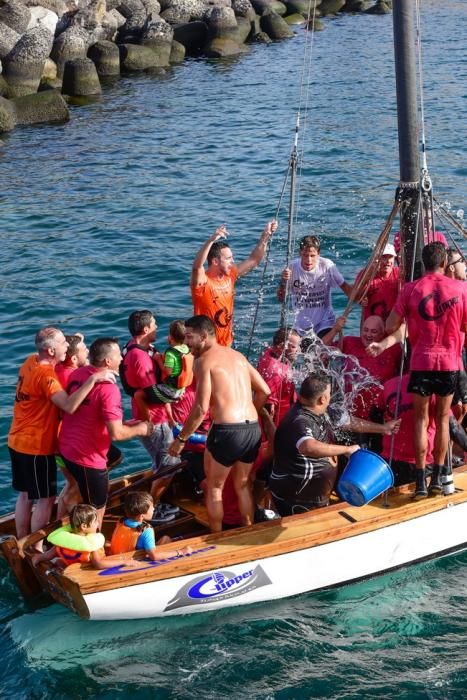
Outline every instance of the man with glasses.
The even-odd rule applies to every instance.
[[[450,248],[447,252],[447,256],[446,276],[452,279],[456,279],[461,281],[465,281],[467,277],[466,274],[466,267],[465,258],[459,253],[457,249]]]

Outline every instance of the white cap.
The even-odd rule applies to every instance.
[[[387,243],[385,247],[382,254],[383,256],[385,255],[396,256],[396,251],[394,245]]]

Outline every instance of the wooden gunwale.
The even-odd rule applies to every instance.
[[[458,490],[450,496],[439,496],[416,502],[411,499],[409,490],[404,486],[390,495],[389,507],[385,509],[382,498],[359,509],[340,502],[321,511],[316,511],[256,525],[252,528],[244,528],[217,534],[204,535],[184,541],[195,550],[215,544],[213,550],[138,571],[99,577],[99,572],[77,564],[68,567],[62,576],[77,584],[83,596],[91,593],[179,577],[212,569],[280,555],[341,540],[384,528],[467,502],[467,473],[456,470],[455,484]],[[144,553],[136,553],[134,558],[144,558]],[[356,522],[350,522],[345,515],[350,515]],[[174,545],[166,545],[168,550]],[[128,558],[133,556],[130,552]]]

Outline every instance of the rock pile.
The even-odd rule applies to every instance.
[[[149,71],[154,73],[163,72],[170,65],[182,62],[186,55],[219,58],[238,55],[248,50],[246,44],[253,41],[266,43],[293,36],[293,25],[304,24],[315,16],[315,29],[323,28],[317,17],[343,12],[361,12],[382,13],[390,11],[392,0],[246,0],[0,0],[0,132],[10,130],[17,124],[67,120],[70,113],[63,95],[73,97],[98,95],[101,91],[100,80],[126,72]]]

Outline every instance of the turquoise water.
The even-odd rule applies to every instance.
[[[2,274],[0,381],[0,493],[3,513],[14,505],[6,445],[17,367],[32,348],[33,333],[43,324],[57,324],[68,332],[84,331],[89,341],[103,333],[126,339],[126,320],[132,309],[148,307],[157,312],[162,343],[170,319],[191,314],[188,284],[191,261],[198,247],[220,222],[228,226],[235,255],[240,259],[252,249],[265,221],[276,212],[292,142],[303,57],[303,31],[289,42],[252,47],[248,55],[229,62],[188,61],[162,77],[144,76],[121,79],[105,88],[103,102],[73,109],[69,124],[21,129],[4,136],[0,151]],[[270,698],[464,698],[467,677],[464,651],[467,555],[463,553],[340,590],[189,618],[110,623],[85,623],[57,606],[32,612],[20,601],[15,585],[1,561],[0,617],[5,622],[0,633],[2,698],[108,698],[130,693],[139,698],[245,697]],[[347,16],[327,22],[326,31],[315,36],[303,165],[300,180],[297,235],[313,230],[323,236],[323,253],[335,259],[349,282],[364,261],[391,207],[398,174],[392,50],[392,17]],[[423,7],[425,110],[430,168],[438,196],[457,210],[465,207],[466,63],[464,43],[467,9],[463,2],[425,0]],[[253,360],[278,324],[279,314],[273,292],[285,257],[286,213],[283,209],[266,276],[259,322],[255,330]],[[235,325],[240,347],[246,346],[261,282],[261,270],[239,282]],[[146,465],[145,453],[137,443],[124,444],[125,470]],[[341,310],[345,301],[336,294],[335,307]],[[358,313],[353,314],[350,330],[358,326]]]

